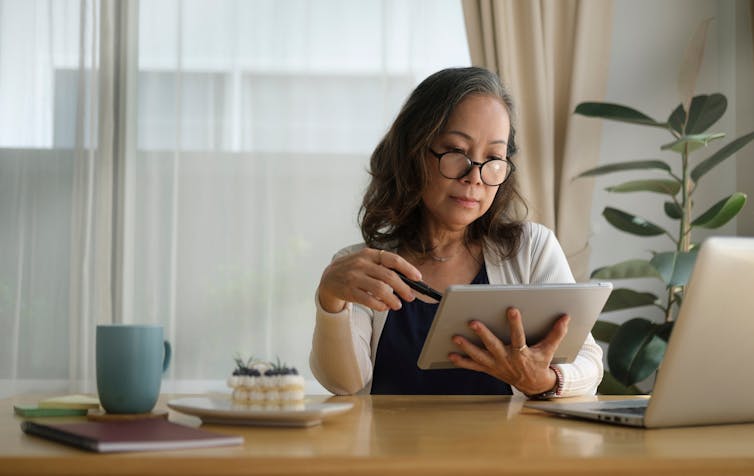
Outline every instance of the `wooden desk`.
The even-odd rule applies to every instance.
[[[358,474],[382,475],[387,474],[435,475],[454,474],[544,474],[549,475],[622,474],[754,474],[754,424],[655,430],[642,430],[552,417],[533,410],[521,410],[521,401],[497,397],[450,397],[376,396],[372,397],[336,397],[332,401],[352,401],[356,405],[350,412],[327,420],[320,426],[297,429],[206,425],[212,431],[244,435],[244,446],[151,453],[93,454],[23,434],[19,427],[20,420],[12,414],[12,404],[37,400],[22,398],[0,400],[0,475],[54,474],[67,475],[143,475]],[[170,420],[197,425],[198,419],[171,412]],[[164,396],[157,407],[163,407],[170,397]]]

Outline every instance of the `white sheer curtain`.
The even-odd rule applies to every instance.
[[[111,300],[112,149],[100,145],[111,142],[115,125],[112,119],[112,63],[101,61],[100,36],[109,37],[112,17],[111,4],[80,0],[28,1],[0,1],[0,224],[0,382],[0,393],[35,389],[36,384],[54,382],[63,387],[86,387],[93,372],[93,339],[95,324],[111,320]]]
[[[231,370],[233,354],[285,360],[309,376],[307,361],[314,315],[313,296],[321,272],[336,249],[361,239],[355,222],[370,152],[415,84],[438,68],[470,64],[461,10],[458,0],[318,0],[231,0],[211,1],[168,0],[133,2],[0,0],[0,217],[4,224],[0,233],[0,380],[58,379],[66,382],[92,376],[92,331],[97,321],[155,322],[164,324],[175,351],[170,377],[176,381],[221,379]],[[100,57],[99,34],[103,30],[102,48],[112,61],[93,71],[87,62]],[[88,151],[75,138],[79,137],[111,141],[104,147]],[[110,7],[125,15],[96,25]],[[117,126],[110,135],[98,130],[115,118]],[[109,96],[98,80],[116,88]],[[74,99],[81,88],[92,93]],[[87,305],[72,306],[84,295]]]

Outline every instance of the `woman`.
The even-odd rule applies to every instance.
[[[453,337],[460,353],[449,356],[458,369],[421,370],[415,365],[438,304],[431,299],[415,293],[398,277],[397,271],[414,280],[423,280],[437,290],[453,284],[519,284],[574,281],[565,257],[553,233],[542,225],[515,220],[516,212],[526,208],[517,190],[515,168],[511,160],[516,151],[515,130],[511,124],[512,102],[497,76],[481,67],[445,69],[428,77],[414,90],[371,158],[371,180],[360,211],[360,224],[365,243],[342,249],[324,271],[316,294],[317,312],[310,366],[317,380],[335,394],[371,393],[410,394],[508,394],[521,392],[534,399],[594,393],[602,377],[602,352],[590,334],[573,364],[549,365],[555,349],[567,331],[568,316],[561,317],[542,341],[527,348],[519,311],[511,308],[506,314],[511,330],[511,345],[505,345],[478,321],[468,324],[485,345],[480,348],[462,337]]]

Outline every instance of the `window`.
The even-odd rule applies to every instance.
[[[97,34],[106,6],[95,0],[0,2],[0,219],[13,225],[0,230],[0,325],[13,331],[0,337],[0,379],[85,379],[93,376],[93,326],[101,319],[97,306],[85,306],[87,317],[71,314],[70,296],[92,297],[86,283],[72,278],[72,268],[105,266],[100,258],[122,250],[122,258],[111,261],[115,288],[114,314],[126,322],[162,322],[175,350],[170,377],[180,380],[220,380],[231,370],[233,353],[285,360],[308,376],[308,356],[314,317],[314,294],[321,272],[337,249],[360,240],[355,218],[365,184],[369,155],[412,88],[423,78],[441,67],[469,65],[461,5],[457,0],[306,1],[302,0],[155,0],[122,6],[130,62],[114,84],[103,75],[101,51],[108,51],[110,37]],[[117,117],[116,134],[125,140],[120,157],[123,174],[79,173],[81,164],[98,164],[102,128],[109,117]],[[85,229],[111,228],[122,249],[96,240],[76,240],[82,212],[87,218]],[[113,180],[115,203],[121,205],[122,227],[112,209],[99,210],[102,198],[97,189],[103,180]],[[105,99],[112,84],[112,98],[122,94],[126,113],[118,117]]]

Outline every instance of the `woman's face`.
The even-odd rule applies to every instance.
[[[431,145],[431,150],[439,154],[451,151],[462,152],[475,162],[482,163],[494,158],[505,159],[510,128],[509,115],[503,103],[498,99],[491,96],[471,95],[462,100],[451,114],[445,127]],[[488,186],[482,182],[479,167],[473,167],[466,176],[456,179],[445,178],[439,171],[439,161],[431,151],[427,151],[425,157],[429,164],[430,181],[422,196],[423,203],[428,213],[430,229],[434,230],[461,231],[487,211],[491,205],[499,186]]]

